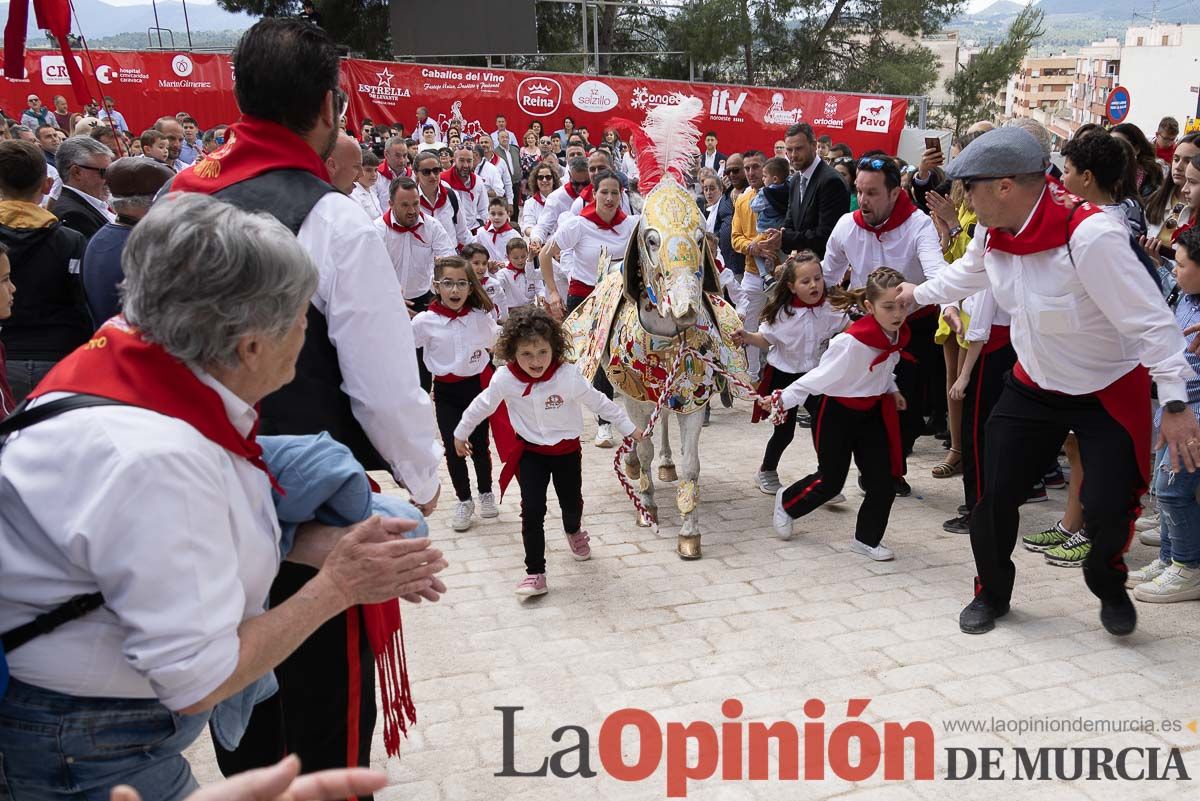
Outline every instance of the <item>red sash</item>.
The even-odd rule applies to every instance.
[[[771,387],[773,379],[774,368],[771,364],[766,363],[762,370],[760,381],[756,389],[757,394],[765,398],[770,398],[772,390]],[[751,423],[757,423],[770,416],[770,412],[764,409],[757,403],[753,403]]]
[[[440,383],[457,383],[478,377],[480,381],[481,389],[486,389],[489,385],[492,377],[495,371],[491,362],[487,362],[480,373],[469,375],[460,375],[452,373],[441,375],[433,375],[433,381]]]
[[[905,476],[905,471],[898,410],[895,399],[891,392],[883,395],[868,397],[846,397],[832,396],[832,399],[853,410],[864,412],[874,409],[876,405],[881,405],[881,413],[888,439],[889,455],[892,474],[895,479]]]
[[[875,235],[880,240],[883,234],[899,227],[908,220],[917,209],[906,192],[901,191],[891,214],[883,224],[877,227],[872,226],[865,221],[861,210],[855,210],[852,215],[855,223],[861,228]]]
[[[244,115],[240,121],[229,126],[223,146],[189,169],[185,169],[176,176],[172,184],[172,191],[193,192],[212,194],[234,184],[277,170],[290,169],[304,170],[328,183],[329,177],[325,164],[307,142],[290,130],[274,122]]]
[[[493,435],[503,466],[499,482],[502,501],[505,491],[512,478],[518,474],[520,459],[525,450],[552,455],[560,455],[550,450],[539,449],[553,449],[571,441],[565,440],[555,445],[545,446],[532,445],[517,435],[508,416],[506,405],[502,403],[490,418]],[[505,365],[511,374],[526,385],[522,396],[528,396],[535,384],[544,382],[552,378],[560,366],[560,362],[554,362],[538,377],[529,376],[515,360]],[[576,450],[579,441],[574,439]],[[561,453],[570,453],[569,448]]]
[[[594,291],[595,287],[577,279],[572,278],[569,282],[568,289],[568,297],[587,298]]]
[[[879,396],[850,398],[834,396],[835,400],[847,407],[859,411],[868,411],[881,403],[881,412],[888,438],[890,460],[893,477],[901,477],[906,472],[901,442],[898,411],[894,397],[890,392]],[[862,343],[881,352],[871,362],[869,370],[884,362],[894,353],[899,353],[902,360],[916,361],[912,355],[904,350],[911,338],[911,332],[906,323],[901,326],[895,343],[891,342],[874,316],[865,316],[849,326],[845,331]]]
[[[981,349],[981,355],[989,354],[1011,344],[1010,330],[1010,326],[993,324],[989,333],[989,338]]]

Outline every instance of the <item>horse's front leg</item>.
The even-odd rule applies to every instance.
[[[677,554],[685,559],[697,559],[701,557],[701,536],[699,524],[699,500],[698,477],[700,464],[698,447],[703,423],[703,410],[677,417],[681,440],[680,480],[677,489],[677,506],[681,516],[681,526],[677,544]]]
[[[657,520],[657,508],[654,496],[654,485],[650,469],[653,462],[654,446],[652,436],[646,436],[636,444],[636,448],[626,459],[626,473],[629,478],[637,480],[637,496],[645,511],[645,515],[638,513],[637,525],[647,527]],[[621,400],[630,418],[638,428],[644,431],[654,406],[622,396]]]
[[[658,474],[659,481],[672,482],[677,481],[677,473],[670,444],[669,431],[669,421],[672,416],[665,407],[664,412],[659,418],[661,426],[661,453]]]

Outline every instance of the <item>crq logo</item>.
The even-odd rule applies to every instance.
[[[192,60],[186,55],[180,54],[173,57],[171,64],[173,70],[176,75],[180,77],[187,77],[192,74],[194,67]]]
[[[560,84],[554,79],[543,77],[533,77],[522,80],[516,90],[518,104],[521,109],[534,116],[544,117],[553,114],[558,108],[561,102],[562,92]]]
[[[856,126],[858,130],[885,133],[889,131],[892,106],[892,99],[862,98],[860,103]]]
[[[47,55],[40,58],[42,81],[48,85],[70,85],[70,80],[64,58],[60,55]],[[76,55],[74,58],[77,65],[82,69],[82,59]]]

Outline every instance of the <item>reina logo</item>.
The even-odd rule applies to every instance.
[[[524,79],[517,87],[517,103],[521,109],[533,116],[542,117],[549,116],[556,112],[561,102],[562,94],[562,87],[555,79],[538,76]]]
[[[881,133],[887,133],[890,128],[892,104],[892,100],[888,99],[868,98],[861,98],[857,118],[857,130]]]

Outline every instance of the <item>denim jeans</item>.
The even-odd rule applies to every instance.
[[[1190,567],[1200,566],[1200,503],[1197,499],[1197,490],[1200,486],[1200,471],[1189,473],[1185,470],[1175,473],[1171,472],[1168,453],[1165,449],[1160,452],[1157,466],[1154,472],[1154,484],[1159,509],[1161,538],[1160,559],[1168,563],[1173,560]]]
[[[0,705],[0,801],[108,801],[110,788],[120,783],[133,786],[145,801],[180,801],[199,787],[182,752],[200,735],[209,717],[208,713],[186,716],[173,713],[156,700],[72,696],[33,686],[13,679]]]
[[[9,360],[6,365],[6,374],[16,403],[21,403],[26,397],[55,365],[58,362],[50,361],[20,360]]]

